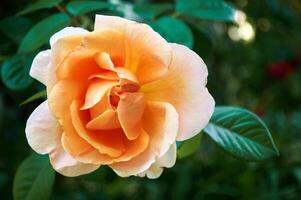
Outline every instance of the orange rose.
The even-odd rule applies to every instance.
[[[41,154],[49,154],[51,164],[57,172],[67,176],[76,176],[94,171],[102,165],[108,165],[120,176],[146,176],[150,178],[158,178],[165,167],[172,167],[176,159],[176,141],[182,141],[190,138],[199,133],[209,121],[214,109],[214,101],[205,86],[208,74],[206,66],[200,57],[185,46],[167,43],[162,37],[146,24],[138,23],[117,17],[96,15],[95,31],[89,32],[81,28],[68,27],[53,35],[50,40],[51,49],[39,53],[35,58],[31,68],[30,75],[45,85],[47,89],[48,100],[44,102],[32,113],[27,122],[26,129],[26,135],[29,145],[37,152]]]

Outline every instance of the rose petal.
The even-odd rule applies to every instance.
[[[145,171],[155,162],[157,158],[165,154],[168,150],[170,146],[174,143],[176,136],[178,128],[178,116],[176,111],[174,107],[168,103],[162,102],[148,102],[144,112],[143,121],[143,126],[150,136],[150,142],[146,150],[142,153],[128,161],[124,162],[120,162],[111,164],[110,167],[120,176],[125,177],[133,175],[136,175]]]
[[[113,159],[107,155],[106,154],[102,154],[97,150],[91,146],[87,149],[84,151],[79,153],[79,149],[74,142],[74,140],[75,138],[70,138],[70,133],[68,134],[63,133],[61,142],[63,147],[66,151],[69,154],[78,161],[83,163],[90,164],[99,165],[97,164],[104,165],[105,165],[113,163]],[[73,137],[76,135],[74,133]],[[76,138],[76,139],[77,140],[79,138]],[[79,137],[78,135],[76,136]]]
[[[139,90],[140,86],[139,82],[134,74],[133,74],[128,70],[124,68],[118,67],[116,69],[117,74],[119,78],[119,84],[121,87],[122,91],[127,92],[135,92]]]
[[[99,74],[94,74],[88,77],[90,78],[87,79],[91,80],[97,78],[106,80],[117,81],[119,80],[119,78],[116,73],[109,71],[104,71],[106,72],[102,72]]]
[[[160,157],[165,154],[168,150],[170,145],[174,143],[178,132],[179,120],[179,116],[175,108],[170,104],[165,102],[161,102],[149,101],[147,104],[143,117],[143,127],[145,131],[151,134],[152,140],[155,145],[153,149],[153,153]]]
[[[65,151],[61,145],[59,145],[54,151],[50,153],[49,157],[52,165],[55,170],[59,173],[65,176],[72,177],[90,173],[94,171],[100,167],[100,165],[87,164],[79,162],[76,160]]]
[[[144,113],[145,101],[143,93],[125,93],[123,97],[122,96],[118,104],[117,111],[120,124],[129,140],[133,140],[137,138],[141,133],[142,132],[141,121],[143,113]]]
[[[95,59],[98,65],[103,69],[114,71],[114,64],[111,59],[109,54],[105,52],[100,52],[102,53],[98,53],[95,55]]]
[[[83,106],[82,105],[81,110],[89,109],[90,108],[97,104],[103,98],[104,98],[105,94],[114,86],[117,85],[117,82],[113,81],[109,81],[96,79],[92,81],[89,86],[86,93],[85,102]]]
[[[62,80],[57,83],[53,88],[49,96],[49,107],[50,109],[59,121],[63,128],[62,142],[65,150],[74,157],[79,156],[90,151],[94,148],[79,136],[73,126],[70,114],[70,108],[69,108],[71,104],[74,99],[80,99],[84,97],[84,91],[85,91],[83,87],[80,83],[66,79],[67,80]]]
[[[102,154],[85,140],[81,137],[80,137],[78,133],[74,127],[70,114],[70,110],[68,110],[68,112],[65,117],[63,121],[64,132],[63,132],[61,140],[63,148],[73,157],[80,162],[86,163],[89,164],[102,164],[100,165],[111,164],[114,160],[106,154]]]
[[[116,111],[112,110],[113,109],[109,109],[94,119],[90,121],[89,122],[86,126],[88,129],[93,130],[107,130],[116,129],[121,127],[120,125]]]
[[[94,30],[98,30],[110,28],[117,29],[123,32],[127,23],[137,23],[133,21],[132,21],[116,16],[97,15],[96,15],[94,27]]]
[[[45,85],[46,85],[47,79],[48,79],[50,63],[50,59],[51,51],[49,50],[45,50],[47,51],[43,51],[37,54],[32,63],[32,65],[30,69],[30,76],[34,78]]]
[[[104,30],[110,28],[118,30],[125,34],[125,50],[126,54],[125,67],[134,73],[137,77],[141,83],[149,82],[158,78],[165,74],[171,61],[171,57],[172,53],[171,49],[168,43],[157,33],[149,26],[145,24],[138,23],[118,17],[107,16],[101,15],[96,15],[95,26],[95,30]]]
[[[63,29],[53,35],[52,36],[50,39],[50,43],[51,47],[59,40],[62,38],[69,36],[79,35],[83,35],[87,33],[89,33],[90,32],[82,28],[78,27],[67,27]]]
[[[130,71],[126,69],[121,67],[117,67],[116,70],[118,77],[122,80],[127,80],[134,83],[139,84],[139,83],[135,75],[130,72]]]
[[[39,105],[32,113],[27,121],[26,127],[25,131],[27,140],[32,149],[41,154],[46,154],[50,152],[55,149],[59,142],[59,134],[61,134],[60,126],[55,118],[51,112],[50,112],[47,101],[45,101]]]
[[[81,84],[81,83],[71,80],[66,79],[60,81],[54,86],[52,90],[48,96],[50,109],[53,113],[59,120],[62,124],[62,120],[69,115],[69,107],[74,99],[83,99],[85,94],[85,90],[86,86]]]
[[[152,28],[145,24],[133,23],[128,23],[125,30],[125,48],[126,52],[125,67],[127,69],[134,73],[141,84],[155,80],[162,76],[167,72],[170,61],[171,63],[172,50],[170,46],[159,34],[155,32]]]
[[[149,179],[155,179],[159,177],[162,174],[163,170],[164,167],[169,168],[173,167],[174,166],[176,162],[177,150],[176,143],[175,143],[171,145],[169,149],[164,155],[157,159],[155,163],[151,165],[151,167],[146,171],[139,174],[138,175],[138,176],[143,177],[146,175]]]
[[[206,85],[208,72],[206,66],[200,57],[195,53],[183,45],[171,44],[173,51],[173,57],[168,74],[161,79],[144,85],[141,87],[141,91],[144,92],[148,100],[169,102],[174,106],[179,114],[179,132],[176,140],[185,140],[190,138],[199,133],[207,124],[214,110],[215,103],[205,86]]]
[[[112,157],[117,157],[121,155],[125,150],[125,148],[124,139],[125,139],[123,131],[120,129],[115,130],[89,131],[89,130],[85,128],[85,125],[88,121],[90,117],[88,111],[80,111],[80,109],[81,101],[78,101],[74,100],[70,107],[72,121],[75,128],[80,137],[81,137],[95,148],[102,154],[106,154]]]
[[[76,27],[67,27],[56,33],[50,38],[51,54],[51,66],[48,72],[49,72],[49,77],[47,80],[47,92],[49,93],[57,81],[56,72],[57,68],[70,52],[71,52],[77,47],[81,44],[82,37],[86,34],[90,32],[82,28]]]
[[[55,84],[56,84],[58,80],[57,81],[56,71],[58,67],[65,59],[68,55],[81,45],[83,37],[83,35],[82,34],[78,34],[76,35],[72,35],[58,39],[51,47],[51,66],[49,70],[49,77],[47,81],[47,92],[50,93],[50,92]]]
[[[126,150],[119,158],[115,158],[114,161],[117,162],[121,162],[128,161],[144,152],[147,148],[149,144],[150,140],[150,136],[143,130],[142,131],[137,139],[133,140],[129,140],[125,139],[126,146]]]
[[[102,30],[96,30],[88,34],[83,38],[82,45],[87,49],[94,52],[95,53],[104,52],[111,56],[110,57],[110,58],[114,65],[115,66],[123,66],[124,64],[125,51],[124,42],[124,34],[121,32],[117,30],[111,29],[104,29]]]
[[[68,54],[65,58],[57,67],[56,72],[58,80],[67,79],[72,79],[82,83],[83,84],[87,84],[88,80],[88,78],[92,75],[90,74],[95,74],[100,72],[100,69],[97,63],[94,59],[94,52],[87,49],[83,47],[77,47],[77,48]]]
[[[151,147],[148,147],[144,152],[133,158],[127,161],[112,163],[114,164],[109,165],[113,170],[116,174],[122,177],[126,177],[136,175],[145,171],[153,164],[156,160],[154,153],[151,151]]]
[[[89,110],[91,118],[94,119],[98,117],[99,115],[103,114],[106,110],[111,109],[111,107],[109,95],[110,92],[107,93],[109,94],[106,94],[104,98],[103,98],[95,105],[91,108]]]

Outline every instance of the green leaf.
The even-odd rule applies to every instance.
[[[122,10],[119,10],[115,9],[117,10],[111,9],[109,10],[104,10],[100,13],[103,15],[109,15],[114,16],[125,17],[124,11],[123,13]]]
[[[70,21],[70,18],[65,14],[59,13],[61,14],[56,14],[46,18],[41,21],[32,27],[23,39],[19,47],[18,52],[19,53],[27,52],[35,50],[39,48],[48,41],[51,36],[63,28],[69,25]]]
[[[184,141],[176,141],[177,150],[178,148],[179,150],[184,143]]]
[[[188,140],[184,141],[180,148],[178,149],[177,154],[180,159],[184,158],[192,154],[198,150],[200,146],[203,133],[199,133],[199,134]]]
[[[30,78],[29,73],[29,68],[30,68],[33,57],[32,55],[16,55],[16,56],[7,60],[3,62],[1,70],[1,77],[3,82],[9,89],[14,90],[21,90],[25,89],[31,84],[33,80]]]
[[[26,18],[20,17],[11,16],[3,19],[0,22],[0,31],[9,38],[17,44],[19,44],[26,33],[32,25],[32,21]]]
[[[29,4],[29,6],[28,6],[23,10],[17,13],[17,15],[24,15],[38,10],[47,8],[51,8],[61,3],[64,0],[40,0],[34,3]]]
[[[216,108],[210,122],[204,130],[219,146],[227,152],[236,157],[243,160],[252,161],[257,161],[266,159],[279,154],[275,145],[271,135],[268,129],[262,120],[254,114],[247,110],[241,108],[233,107],[216,107]]]
[[[186,47],[192,48],[193,44],[193,35],[189,27],[182,21],[178,19],[170,17],[163,17],[155,21],[150,23],[150,27],[151,25],[155,31],[156,31],[169,42],[182,44],[188,46]]]
[[[35,154],[33,154],[22,162],[17,171],[14,179],[13,188],[13,194],[14,200],[39,200],[41,199],[46,200],[50,198],[53,185],[55,178],[55,173],[50,164],[47,156],[43,156]]]
[[[199,18],[208,20],[229,21],[233,21],[234,19],[235,9],[227,3],[222,0],[189,0],[191,1],[183,0],[177,0],[176,3],[176,9],[179,13],[187,16]]]
[[[82,15],[87,13],[96,11],[105,9],[109,9],[114,7],[115,6],[107,2],[97,1],[86,1],[80,0],[82,1],[73,1],[69,3],[68,4],[66,8],[67,8],[67,12],[68,11],[73,15]]]
[[[212,52],[214,48],[215,44],[216,46],[218,42],[218,36],[216,32],[213,28],[212,24],[210,22],[210,25],[206,23],[192,23],[193,22],[190,23],[193,28],[192,30],[197,37],[193,37],[195,38],[194,47],[194,51],[198,52],[198,54],[203,56],[204,58],[212,56]]]
[[[134,7],[134,11],[140,16],[144,18],[144,19],[151,20],[160,15],[171,10],[173,10],[173,4],[167,3],[159,3],[155,4],[141,4],[137,5]]]
[[[44,91],[41,91],[35,94],[28,98],[23,102],[19,105],[21,106],[27,104],[34,101],[35,100],[46,97],[47,95],[46,90],[42,90]]]

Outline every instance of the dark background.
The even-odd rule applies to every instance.
[[[255,38],[250,41],[233,41],[228,35],[228,29],[235,24],[228,22],[202,21],[195,26],[189,25],[194,34],[194,43],[193,48],[204,60],[208,67],[209,72],[208,87],[218,105],[232,105],[246,107],[262,117],[270,129],[280,152],[280,156],[258,163],[248,163],[234,159],[216,146],[207,136],[203,136],[199,150],[192,155],[183,159],[179,159],[174,168],[165,170],[161,177],[156,180],[143,179],[134,177],[128,178],[120,178],[105,166],[92,174],[75,178],[68,178],[57,174],[53,191],[52,198],[57,200],[70,199],[82,200],[89,199],[237,199],[301,199],[301,25],[301,2],[297,0],[233,0],[227,2],[246,13],[248,22],[252,25],[255,31]],[[44,88],[35,81],[24,90],[10,90],[0,81],[0,193],[1,199],[12,199],[12,187],[14,175],[20,163],[31,152],[26,140],[24,130],[26,119],[42,99],[20,107],[22,101]],[[2,29],[11,28],[1,26],[0,35],[0,63],[14,55],[18,46],[18,42],[14,41],[4,33]],[[0,20],[15,14],[33,1],[19,0],[2,1],[0,5]],[[35,12],[24,16],[34,24],[49,14],[59,12],[54,8]],[[139,0],[128,2],[135,4],[151,1]],[[17,30],[11,30],[11,35],[21,35]],[[86,15],[92,19],[95,13]]]

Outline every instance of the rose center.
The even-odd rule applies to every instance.
[[[132,93],[136,92],[140,89],[140,85],[138,83],[124,79],[121,79],[119,84],[111,89],[110,94],[110,103],[113,108],[116,108],[118,105],[120,98],[126,94],[127,93]]]

